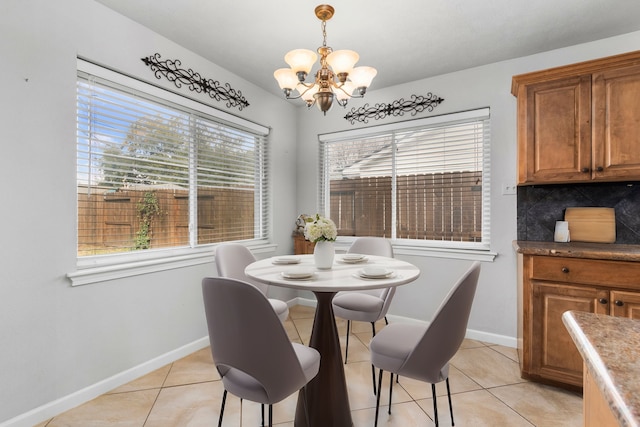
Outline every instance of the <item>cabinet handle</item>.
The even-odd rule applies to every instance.
[[[608,300],[605,298],[601,298],[598,300],[600,304],[604,304],[602,305],[608,304]]]
[[[582,168],[581,171],[582,173],[586,173],[590,172],[590,169],[586,167]]]
[[[614,303],[616,306],[620,307],[624,305],[624,302],[620,300],[615,300]]]
[[[563,273],[569,273],[569,271],[570,271],[568,267],[562,267],[561,270]]]
[[[596,169],[597,172],[601,172],[605,169],[601,166],[598,166]]]

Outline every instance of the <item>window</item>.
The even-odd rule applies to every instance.
[[[320,194],[320,209],[337,223],[340,236],[379,236],[392,239],[405,245],[480,250],[489,250],[489,109],[478,110],[320,136],[321,187]]]
[[[246,241],[266,239],[268,235],[267,129],[174,94],[79,60],[77,88],[77,232],[78,258],[105,254],[132,253],[151,249],[190,248],[225,241]]]

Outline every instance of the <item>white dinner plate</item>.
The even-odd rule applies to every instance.
[[[297,268],[281,272],[281,276],[286,279],[301,280],[310,279],[314,276],[315,272],[313,269],[305,268]]]
[[[368,261],[367,257],[363,255],[357,255],[344,254],[340,259],[341,262],[353,264],[360,263]]]
[[[283,256],[281,257],[276,258],[271,262],[274,264],[279,265],[299,264],[301,261],[300,257],[292,256]]]
[[[357,275],[363,278],[376,279],[383,279],[393,277],[396,273],[392,270],[388,269],[384,267],[374,266],[371,266],[358,270]]]

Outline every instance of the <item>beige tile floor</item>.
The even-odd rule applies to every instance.
[[[582,399],[580,395],[559,389],[528,382],[520,378],[515,349],[470,340],[466,340],[451,362],[450,379],[455,420],[455,426],[582,426]],[[37,427],[100,427],[104,426],[133,427],[185,427],[216,426],[223,390],[220,379],[213,365],[209,348],[205,348],[38,425]],[[353,334],[350,339],[349,355],[345,370],[354,426],[372,426],[375,412],[375,397],[372,392],[371,370],[367,345],[371,337],[371,325],[357,322],[352,327]],[[433,426],[433,409],[431,387],[427,384],[401,377],[393,390],[392,415],[387,415],[387,406],[380,410],[379,427]],[[244,400],[241,411],[239,399],[230,395],[225,409],[224,426],[260,426],[260,406]],[[285,324],[287,332],[293,341],[308,343],[313,319],[314,308],[296,305],[290,309],[290,317]],[[274,406],[274,423],[280,427],[293,427],[296,399],[294,395]],[[451,426],[444,383],[437,385],[439,422],[441,426]],[[388,402],[388,375],[385,374],[381,398],[381,402]],[[344,351],[345,321],[337,320]],[[377,329],[385,327],[382,321]]]

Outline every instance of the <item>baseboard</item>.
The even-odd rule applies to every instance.
[[[193,353],[209,345],[209,340],[207,336],[143,363],[78,391],[41,406],[1,423],[0,427],[31,427],[97,397],[177,360]]]
[[[481,341],[487,343],[501,345],[513,348],[517,348],[517,340],[516,338],[477,330],[467,329],[465,338]],[[407,317],[388,314],[387,319],[391,322],[416,323],[427,325],[429,322]],[[314,307],[316,307],[316,300],[314,299],[303,298],[297,297],[289,302],[289,306],[300,305]]]
[[[487,343],[501,345],[508,347],[515,348],[517,347],[517,342],[516,338],[471,329],[467,329],[465,336],[465,338],[481,341]],[[419,324],[428,325],[429,322],[406,317],[393,315],[387,315],[387,319],[391,322],[417,323]]]
[[[288,302],[289,307],[296,306],[294,305],[299,305],[311,307],[316,307],[318,302],[314,299],[296,297]]]

